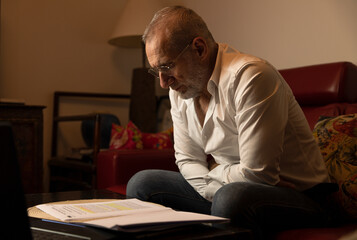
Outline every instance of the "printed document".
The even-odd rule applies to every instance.
[[[160,205],[135,199],[125,199],[123,200],[114,200],[98,202],[67,203],[61,204],[52,203],[37,205],[36,207],[45,213],[61,221],[72,222],[93,226],[117,230],[132,232],[147,230],[162,229],[185,224],[198,223],[227,222],[230,219],[190,212],[176,211],[170,208]]]
[[[93,219],[109,217],[114,216],[120,216],[133,214],[138,213],[144,213],[152,211],[158,211],[167,209],[166,207],[148,202],[141,201],[137,199],[126,199],[124,200],[119,200],[102,202],[90,203],[64,204],[45,204],[37,205],[36,207],[54,217],[59,219],[63,221],[74,221],[88,219]]]

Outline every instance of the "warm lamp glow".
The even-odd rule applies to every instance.
[[[126,3],[120,16],[114,32],[108,43],[119,47],[136,48],[142,48],[142,68],[135,68],[133,72],[131,91],[131,95],[129,115],[129,119],[135,123],[142,132],[155,132],[157,121],[156,110],[157,100],[155,90],[155,78],[149,74],[146,65],[146,55],[141,39],[146,27],[150,22],[156,12],[166,6],[175,5],[181,0],[128,0]],[[175,1],[176,4],[172,3]]]
[[[166,6],[168,6],[171,1],[165,0],[128,0],[119,19],[111,39],[109,40],[109,44],[110,44],[122,47],[140,48],[142,45],[141,38],[147,25],[148,25],[155,13],[157,11]]]

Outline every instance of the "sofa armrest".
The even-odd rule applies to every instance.
[[[175,161],[174,150],[170,149],[156,150],[152,149],[134,150],[128,150],[110,150],[102,151],[98,154],[97,161],[97,188],[101,189],[116,185],[126,185],[130,178],[137,172],[147,169],[158,169],[178,171]]]

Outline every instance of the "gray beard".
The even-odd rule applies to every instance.
[[[201,95],[201,94],[204,90],[204,88],[207,88],[206,84],[203,78],[201,77],[205,76],[204,72],[197,67],[198,70],[197,71],[195,75],[195,76],[189,78],[187,82],[190,84],[187,87],[187,91],[183,93],[179,92],[179,96],[183,99],[188,99],[197,97]]]
[[[179,96],[183,99],[187,99],[194,98],[200,95],[200,92],[196,91],[196,89],[189,88],[186,92],[183,93],[179,92]]]

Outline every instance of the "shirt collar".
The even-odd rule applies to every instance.
[[[224,44],[219,43],[218,45],[218,49],[215,66],[207,85],[207,89],[209,93],[213,96],[214,96],[215,92],[215,90],[218,86],[221,73],[221,66],[222,58],[222,54],[227,46],[228,45]]]

